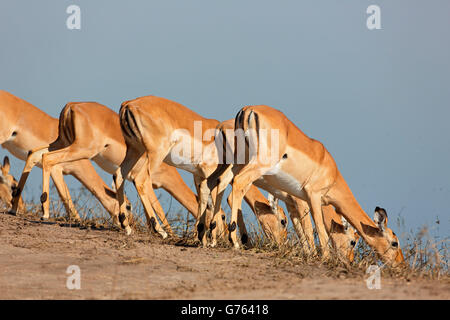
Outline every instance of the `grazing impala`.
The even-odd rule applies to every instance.
[[[36,149],[46,146],[55,141],[58,135],[58,119],[51,117],[31,104],[5,91],[0,90],[0,145],[18,158],[25,161],[29,152]],[[70,197],[69,191],[63,179],[63,174],[68,174],[72,175],[82,183],[90,192],[94,194],[106,209],[113,216],[118,216],[117,202],[115,198],[115,194],[103,181],[97,174],[89,159],[75,162],[68,163],[63,166],[56,166],[52,169],[51,176],[54,182],[59,195],[61,198],[69,216],[75,219],[79,219],[79,215],[75,208]],[[19,197],[16,197],[13,213],[16,213],[18,209]],[[23,188],[18,187],[17,194],[23,192]],[[118,219],[113,222],[120,225]],[[36,164],[42,168],[40,161]]]
[[[127,147],[126,157],[117,171],[116,188],[121,214],[125,212],[124,191],[124,179],[132,179],[138,192],[144,189],[153,195],[152,182],[152,177],[155,171],[163,161],[171,165],[187,170],[194,175],[194,181],[198,189],[199,203],[197,218],[197,230],[199,239],[206,245],[206,239],[205,224],[208,228],[211,221],[205,220],[199,221],[207,207],[209,196],[209,190],[207,184],[207,177],[214,172],[217,166],[217,160],[204,161],[203,157],[198,158],[194,145],[200,146],[202,150],[208,149],[212,150],[216,147],[210,143],[204,141],[203,136],[195,136],[195,125],[199,123],[202,130],[214,130],[219,123],[217,120],[204,118],[180,104],[166,99],[153,96],[146,96],[122,103],[119,113],[120,117],[120,124]],[[180,149],[186,149],[186,143],[188,150],[181,155]],[[160,227],[157,220],[156,227]]]
[[[250,150],[251,160],[240,167],[238,172],[234,172],[234,177],[232,183],[232,210],[231,223],[235,222],[243,197],[253,182],[258,181],[259,186],[264,185],[268,189],[275,188],[307,201],[317,228],[320,244],[325,258],[329,255],[328,236],[324,224],[322,205],[333,205],[337,213],[342,215],[357,230],[359,234],[385,261],[395,265],[404,261],[397,237],[387,226],[387,215],[384,209],[376,207],[374,220],[370,219],[357,202],[344,179],[341,175],[332,157],[321,143],[308,137],[299,129],[281,112],[268,106],[248,106],[241,109],[235,118],[236,128],[242,129],[247,135],[245,148]],[[260,139],[259,135],[262,129],[267,130],[274,129],[278,130],[279,137],[275,142],[268,139]],[[260,149],[267,150],[278,150],[269,156],[276,160],[267,164],[257,160]],[[236,236],[235,230],[230,230],[230,237],[236,247],[239,247]]]
[[[105,106],[92,102],[79,102],[75,103],[68,103],[61,112],[59,123],[59,135],[57,140],[49,146],[30,154],[27,160],[21,184],[25,183],[26,177],[36,162],[42,159],[43,167],[43,194],[48,194],[48,174],[54,166],[61,165],[83,159],[92,159],[103,169],[112,174],[123,160],[126,152],[126,147],[124,139],[120,130],[118,114]],[[184,206],[196,217],[198,207],[198,203],[195,195],[185,183],[175,168],[164,163],[154,171],[152,183],[153,188],[163,188],[167,191]],[[167,232],[172,233],[164,213],[156,198],[146,198],[147,190],[140,190],[139,195],[144,203],[151,206],[156,212]],[[272,215],[273,217],[263,220],[273,231],[271,235],[279,241],[283,241],[283,228],[277,228],[276,217]],[[156,228],[155,218],[144,205],[147,219],[151,226]],[[48,216],[48,203],[49,197],[45,197],[43,204],[44,215]],[[217,231],[223,232],[222,213],[218,218]],[[166,231],[156,229],[163,237],[167,236]],[[127,229],[127,223],[122,225]],[[267,201],[260,192],[261,197]]]
[[[127,146],[127,152],[125,158],[116,174],[116,186],[119,203],[123,213],[125,208],[123,193],[123,178],[133,180],[137,190],[145,190],[154,197],[152,186],[155,172],[162,163],[166,163],[193,173],[199,196],[199,201],[197,217],[197,228],[198,236],[204,246],[207,246],[206,230],[211,226],[213,240],[211,245],[215,245],[216,234],[215,223],[206,217],[211,215],[205,214],[209,198],[209,188],[207,184],[207,178],[217,169],[218,157],[214,141],[209,142],[214,136],[219,121],[205,118],[177,103],[163,98],[152,96],[147,96],[123,102],[119,112],[121,129]],[[243,239],[248,240],[248,236],[242,218],[239,218]],[[155,228],[160,228],[159,223],[155,221]],[[198,125],[200,126],[200,136],[197,135]],[[196,145],[200,150],[200,154],[196,152]],[[286,221],[285,217],[278,221]],[[121,217],[127,217],[124,213]],[[250,203],[255,202],[249,199]]]
[[[17,187],[17,182],[13,176],[9,173],[10,169],[10,165],[9,158],[5,156],[3,161],[3,165],[0,164],[0,199],[5,205],[9,206],[11,202],[12,198],[12,194],[13,194]],[[23,198],[19,198],[19,207],[23,209],[24,205],[22,199]]]
[[[356,244],[359,240],[359,236],[342,216],[336,213],[335,209],[330,204],[322,207],[325,228],[331,240],[331,243],[339,256],[351,262],[354,260],[354,251]],[[306,202],[300,199],[291,196],[287,196],[294,200],[297,210],[296,212],[303,213],[308,215],[307,220],[311,226],[311,221],[309,218],[309,214],[310,210]],[[310,247],[314,247],[312,225],[311,228],[304,230],[304,232]],[[292,212],[288,210],[290,214]]]
[[[232,176],[232,171],[241,166],[239,158],[236,149],[243,140],[239,141],[235,129],[235,119],[224,121],[217,127],[215,143],[218,149],[222,149],[222,162],[215,173],[208,178],[210,187],[214,189],[216,185],[217,198],[216,203],[220,203],[223,192],[229,181]],[[259,180],[253,183],[269,191],[269,195],[275,195],[277,199],[284,201],[293,222],[295,231],[303,244],[306,251],[312,250],[315,246],[314,244],[313,229],[309,215],[310,210],[306,202],[276,188],[269,188],[264,184],[258,185]],[[341,218],[331,206],[324,206],[323,209],[326,231],[330,236],[333,244],[339,255],[352,261],[354,256],[354,247],[359,237],[353,232],[342,222]],[[231,198],[232,194],[229,195],[228,202],[231,207]],[[249,154],[242,154],[248,158]],[[221,207],[216,206],[216,211]],[[239,228],[242,227],[238,222]],[[250,187],[250,190],[254,187]]]

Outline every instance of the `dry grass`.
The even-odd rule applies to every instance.
[[[428,228],[424,227],[415,233],[402,233],[402,249],[406,262],[406,268],[393,268],[381,264],[371,249],[360,239],[355,250],[355,260],[351,263],[345,262],[334,252],[329,260],[323,261],[319,252],[315,250],[311,252],[305,249],[305,245],[299,242],[298,238],[291,228],[288,233],[288,239],[285,244],[279,245],[266,238],[257,224],[247,225],[249,235],[250,245],[246,249],[258,253],[263,253],[271,255],[276,263],[294,265],[318,265],[325,266],[329,271],[328,276],[339,277],[344,273],[346,277],[364,275],[369,265],[377,265],[381,267],[382,276],[400,278],[407,280],[422,278],[450,281],[450,276],[448,268],[448,238],[440,239],[431,238]],[[74,198],[74,202],[82,219],[82,222],[74,222],[67,219],[64,207],[60,200],[52,200],[51,205],[52,221],[62,224],[68,224],[82,228],[103,229],[119,229],[112,225],[110,216],[97,201],[86,191],[81,189]],[[183,246],[198,246],[194,230],[195,220],[184,210],[173,212],[171,199],[167,217],[175,235],[166,243]],[[142,206],[139,202],[133,205],[134,218],[131,225],[135,232],[149,234]],[[27,203],[27,216],[41,217],[41,208],[40,204]],[[229,242],[225,239],[219,239],[218,247],[230,247]],[[400,228],[402,224],[400,220],[396,222]],[[128,263],[137,263],[140,261],[129,261]]]

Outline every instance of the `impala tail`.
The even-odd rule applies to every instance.
[[[64,107],[60,114],[59,121],[59,134],[58,136],[60,140],[61,138],[65,140],[70,144],[75,140],[74,119],[73,106],[75,105],[72,103],[67,103]]]
[[[251,160],[255,158],[258,153],[260,126],[259,117],[257,113],[250,107],[243,107],[238,113],[235,118],[236,139],[245,139],[245,144],[236,143],[236,150],[237,158],[240,159],[245,155],[246,162]],[[244,151],[238,147],[243,146],[241,145],[245,145]]]
[[[142,142],[142,136],[140,132],[139,127],[136,120],[135,112],[133,106],[129,105],[129,101],[125,101],[127,102],[122,103],[119,113],[120,120],[120,124],[122,131],[124,134],[125,138],[132,140],[136,140]]]

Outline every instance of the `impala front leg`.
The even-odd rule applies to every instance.
[[[215,192],[218,190],[215,190],[211,193],[213,197],[215,193],[216,194],[215,198],[216,200],[214,204],[214,210],[212,216],[212,221],[210,226],[211,230],[211,247],[215,247],[217,244],[217,234],[223,232],[223,226],[218,226],[223,224],[222,218],[220,214],[218,214],[221,210],[221,205],[225,189],[221,192]]]
[[[127,235],[131,235],[132,231],[128,221],[127,214],[127,204],[125,200],[124,189],[124,184],[125,182],[122,175],[122,171],[123,171],[122,167],[119,167],[113,177],[115,185],[116,191],[116,195],[118,202],[119,207],[119,211],[118,217],[113,217],[113,221],[119,221],[122,228],[125,229]],[[128,174],[128,172],[125,173]]]
[[[244,221],[242,212],[242,208],[241,207],[238,211],[238,219],[237,221],[239,229],[239,233],[241,238],[241,241],[242,245],[247,246],[251,246],[250,242],[249,244],[249,239],[248,234]],[[252,186],[250,184],[250,186],[247,190]]]
[[[43,215],[41,219],[46,220],[50,219],[49,218],[49,201],[50,203],[49,196],[50,170],[49,166],[45,163],[44,158],[45,160],[45,155],[43,155],[42,162],[42,170],[43,176],[42,193],[40,199]]]
[[[295,199],[288,195],[288,201],[285,202],[292,221],[294,226],[295,231],[306,252],[309,253],[315,248],[314,243],[314,238],[312,225],[311,220],[309,216],[309,208],[303,200]]]
[[[201,179],[198,185],[198,210],[196,226],[198,240],[202,243],[203,247],[207,247],[207,240],[206,233],[209,228],[209,222],[207,218],[207,214],[206,210],[210,193],[207,183],[207,179],[194,178],[198,181]]]
[[[328,245],[329,239],[327,231],[326,231],[323,219],[321,196],[313,193],[309,195],[309,204],[312,215],[318,234],[320,244],[322,251],[323,258],[325,259],[329,258],[330,254],[330,250]]]
[[[10,212],[15,215],[17,214],[21,195],[28,177],[32,169],[37,163],[41,162],[43,154],[48,152],[48,147],[44,147],[29,152],[26,162],[19,181],[18,185],[16,189],[13,193],[12,208]]]

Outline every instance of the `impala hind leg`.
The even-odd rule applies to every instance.
[[[88,158],[92,155],[92,151],[87,148],[79,147],[75,144],[72,145],[61,149],[42,154],[43,185],[43,191],[41,197],[41,202],[43,213],[43,218],[45,219],[49,217],[49,182],[50,176],[55,174],[58,181],[55,185],[57,186],[59,194],[64,197],[69,192],[63,181],[58,175],[59,175],[56,170],[62,170],[58,169],[53,170],[55,166],[67,162]],[[73,204],[69,204],[71,200],[66,199],[67,205],[69,208],[69,215],[72,206],[73,209]],[[79,216],[77,212],[75,216]],[[61,186],[64,184],[65,187]]]
[[[153,209],[156,213],[156,214],[159,218],[162,224],[164,229],[169,235],[173,236],[175,235],[172,230],[170,225],[167,220],[166,216],[162,207],[161,206],[152,186],[151,175],[147,173],[146,177],[146,181],[147,187],[149,183],[151,187],[152,188],[146,189],[145,188],[146,195],[148,198]]]
[[[234,248],[238,249],[239,245],[236,234],[236,226],[237,226],[239,210],[241,210],[241,206],[244,196],[248,191],[252,185],[252,183],[262,175],[259,168],[253,168],[250,166],[247,167],[237,175],[234,178],[232,186],[232,210],[231,219],[229,227],[229,240],[233,243]]]
[[[94,168],[90,160],[85,159],[65,164],[64,169],[66,173],[70,174],[80,181],[82,185],[90,191],[99,201],[108,212],[112,219],[113,226],[121,227],[119,220],[119,213],[116,192],[110,189],[109,187],[97,173]],[[126,209],[131,212],[131,205]],[[129,201],[126,198],[125,201]]]
[[[68,187],[64,181],[62,169],[60,166],[54,166],[52,169],[51,176],[59,195],[68,214],[70,218],[77,221],[82,221],[72,201]]]
[[[212,220],[216,223],[221,223],[221,224],[225,223],[225,217],[223,217],[219,213],[225,214],[221,209],[222,201],[226,187],[229,185],[233,178],[232,165],[228,165],[226,169],[217,179],[217,181],[210,181],[211,179],[214,180],[217,178],[214,176],[207,180],[213,184],[216,183],[218,184],[212,190],[211,194],[214,199],[215,197],[214,210],[212,217]],[[221,230],[212,229],[212,246],[216,246],[217,233]]]
[[[150,175],[147,170],[149,170],[144,166],[136,175],[133,181],[140,198],[143,204],[148,224],[155,231],[161,235],[164,239],[168,237],[168,235],[164,229],[161,226],[157,219],[154,211],[153,206],[157,205],[160,207],[159,201],[158,201],[153,189]],[[163,223],[167,221],[164,214],[162,221]]]
[[[123,227],[127,229],[127,234],[131,233],[127,216],[127,211],[124,193],[124,179],[126,178],[132,180],[143,204],[147,222],[152,229],[158,233],[164,238],[168,236],[157,220],[155,213],[153,209],[153,205],[160,205],[154,192],[150,175],[150,169],[152,164],[147,153],[143,151],[136,150],[129,145],[128,144],[125,158],[116,173],[114,179],[116,186],[116,193],[119,204],[119,219]],[[164,214],[162,221],[166,221]]]

